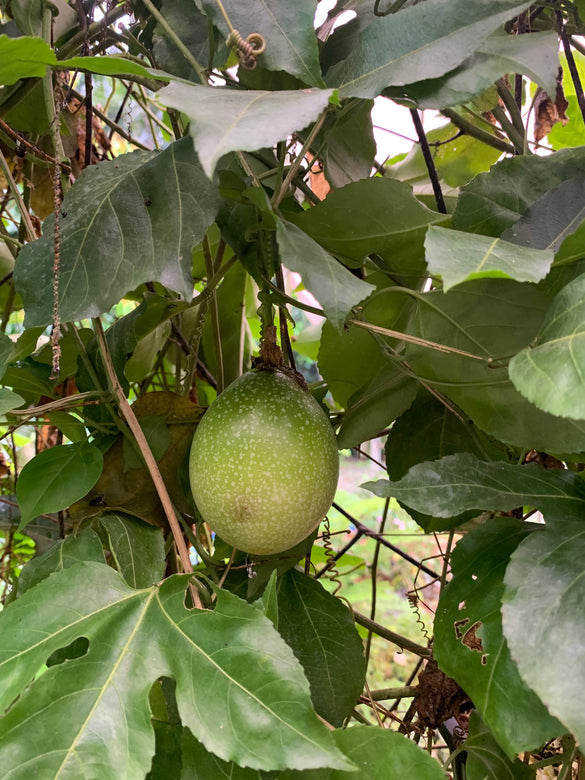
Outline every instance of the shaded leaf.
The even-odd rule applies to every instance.
[[[40,452],[24,466],[17,482],[16,493],[21,513],[20,530],[38,515],[54,512],[67,508],[87,493],[95,484],[102,473],[103,459],[101,451],[91,443],[85,441],[68,445],[58,445]]]
[[[439,517],[449,517],[469,509],[499,511],[507,511],[526,505],[539,509],[547,518],[570,517],[582,517],[585,506],[585,481],[571,471],[548,470],[534,463],[519,466],[501,462],[482,462],[467,452],[445,457],[438,461],[418,464],[412,467],[404,477],[397,481],[380,480],[376,482],[367,482],[362,486],[381,497],[393,497],[421,512]]]
[[[567,421],[542,411],[525,399],[511,383],[503,356],[515,354],[532,342],[550,305],[550,300],[531,285],[517,283],[511,280],[485,279],[470,281],[448,292],[432,291],[418,298],[419,304],[408,330],[412,335],[476,355],[484,360],[476,360],[455,354],[447,354],[431,348],[408,343],[405,352],[409,364],[418,377],[448,397],[471,418],[478,427],[504,442],[517,446],[552,453],[579,453],[585,451],[585,424],[579,421]]]
[[[467,780],[534,780],[536,770],[516,758],[512,761],[508,759],[495,740],[492,734],[482,721],[477,711],[472,711],[469,720],[469,732],[464,745],[467,756],[465,767]]]
[[[91,561],[104,563],[104,555],[101,542],[95,531],[91,529],[85,529],[80,532],[69,536],[56,542],[43,554],[34,558],[25,565],[18,579],[18,593],[21,597],[25,592],[53,573],[69,567],[77,563]]]
[[[142,780],[148,770],[155,743],[147,697],[154,681],[162,675],[175,678],[177,703],[182,721],[210,749],[222,758],[262,768],[333,766],[351,770],[352,765],[335,746],[330,735],[311,710],[308,685],[292,653],[268,620],[252,607],[226,591],[218,591],[215,611],[187,610],[183,601],[188,577],[175,576],[148,590],[132,590],[111,567],[92,563],[78,565],[53,575],[38,592],[26,594],[1,613],[0,666],[3,682],[0,707],[21,696],[0,722],[0,740],[6,776],[26,763],[31,772],[46,778],[90,772],[104,779]],[[24,690],[50,653],[81,636],[88,637],[89,649],[85,656],[51,668]],[[76,594],[75,604],[71,604],[71,592]],[[265,740],[269,731],[275,739]]]
[[[499,239],[432,226],[428,229],[425,241],[426,257],[429,271],[442,277],[444,291],[466,280],[488,277],[503,277],[523,281],[537,282],[545,277],[551,267],[554,257],[554,252],[550,250],[532,249]]]
[[[273,92],[261,91],[237,91],[224,88],[213,88],[172,82],[157,97],[163,105],[175,108],[185,113],[191,121],[190,130],[202,166],[207,176],[211,177],[220,158],[230,151],[251,151],[271,145],[316,120],[327,104],[334,90],[306,90]]]
[[[338,188],[355,181],[369,177],[375,162],[376,145],[373,133],[371,113],[374,101],[352,101],[347,105],[343,105],[330,121],[325,123],[326,143],[322,156],[325,177],[332,187]]]
[[[488,173],[481,173],[463,189],[453,216],[453,227],[458,230],[500,237],[504,231],[519,220],[535,202],[568,179],[584,176],[585,172],[585,149],[581,147],[574,149],[565,149],[546,157],[535,155],[521,155],[499,161]]]
[[[445,775],[439,763],[413,742],[403,735],[388,729],[359,725],[351,728],[336,730],[333,735],[338,747],[357,764],[358,770],[354,772],[335,770],[306,771],[301,775],[296,772],[284,772],[278,780],[295,780],[300,777],[306,780],[404,780],[408,778],[419,780],[444,780]]]
[[[316,712],[333,725],[339,727],[352,712],[363,689],[365,674],[365,661],[362,641],[346,605],[326,591],[320,583],[296,570],[290,570],[278,581],[278,631],[291,648],[303,667],[311,688],[311,696]]]
[[[580,518],[563,517],[526,539],[514,552],[506,572],[502,612],[504,633],[512,656],[524,680],[539,696],[552,713],[575,735],[578,744],[585,744],[585,713],[575,692],[582,690],[585,683],[583,652],[585,645],[585,625],[582,619],[585,594],[585,533],[582,514]]]
[[[317,41],[313,24],[317,2],[313,0],[298,0],[293,4],[285,0],[249,0],[245,4],[235,0],[225,0],[224,6],[232,26],[240,31],[244,38],[252,33],[260,33],[267,43],[266,50],[259,58],[260,64],[267,69],[287,71],[311,86],[324,86],[320,71]],[[231,31],[217,4],[208,0],[196,0],[226,37]]]
[[[159,8],[167,25],[174,32],[189,51],[202,66],[207,67],[210,58],[209,54],[209,22],[205,15],[200,12],[194,3],[185,3],[181,0],[164,0]],[[192,66],[168,35],[165,29],[158,22],[154,28],[152,49],[158,63],[162,69],[182,78],[197,82],[198,76]],[[218,39],[217,44],[221,46],[222,53],[217,62],[213,58],[213,64],[217,65],[222,64],[227,60],[228,52],[222,41]]]
[[[389,85],[399,85],[440,76],[455,68],[476,50],[490,34],[505,22],[522,12],[530,3],[519,3],[514,0],[497,0],[476,2],[472,16],[467,11],[465,0],[426,0],[426,2],[403,9],[398,13],[375,19],[359,36],[348,57],[329,71],[326,80],[329,85],[339,87],[340,96],[374,97]]]
[[[65,198],[62,208],[67,216],[61,218],[61,269],[59,295],[61,320],[68,321],[97,316],[107,310],[125,294],[147,281],[158,281],[190,300],[192,296],[191,249],[201,240],[217,211],[217,195],[200,168],[188,139],[183,139],[159,153],[138,151],[85,169]],[[27,325],[46,325],[52,321],[52,299],[45,294],[52,284],[52,267],[53,217],[44,222],[44,237],[25,246],[19,254],[15,269],[15,283],[24,301]]]
[[[159,581],[163,578],[165,567],[165,548],[163,534],[160,529],[150,526],[131,516],[120,512],[103,512],[99,517],[99,522],[107,535],[109,548],[114,558],[116,566],[128,584],[134,588],[145,588]]]
[[[0,416],[4,417],[9,410],[16,409],[24,404],[24,400],[21,396],[4,387],[0,389]]]
[[[559,64],[557,34],[553,30],[526,35],[511,35],[499,30],[487,38],[475,53],[454,70],[437,79],[431,79],[407,85],[403,88],[390,88],[383,93],[394,98],[406,97],[415,101],[419,108],[441,109],[466,103],[493,85],[497,79],[511,72],[526,74],[546,91],[554,94]]]
[[[510,518],[496,518],[468,533],[457,543],[451,559],[452,579],[442,592],[434,623],[435,636],[434,655],[441,669],[464,689],[506,755],[511,759],[517,753],[536,748],[563,732],[563,728],[549,713],[531,689],[524,683],[511,656],[502,632],[501,601],[504,590],[504,574],[511,554],[522,540],[532,533],[538,534],[541,527]]]
[[[509,368],[510,377],[516,388],[533,403],[540,408],[553,414],[574,419],[585,419],[585,275],[581,275],[561,290],[554,300],[552,305],[533,344],[520,352],[511,360]]]
[[[502,238],[525,247],[531,247],[537,249],[547,249],[557,252],[566,238],[576,232],[585,219],[585,175],[568,179],[539,198],[515,224],[503,233]]]
[[[279,777],[280,773],[275,775],[254,769],[239,766],[233,762],[224,761],[214,754],[207,751],[203,745],[195,739],[187,728],[183,728],[181,736],[181,746],[183,758],[183,771],[180,780],[270,780],[274,777]]]
[[[304,285],[314,296],[321,305],[328,319],[337,330],[341,330],[347,315],[352,307],[368,296],[375,288],[353,275],[301,229],[286,220],[277,220],[276,234],[282,261],[287,268],[300,274]]]
[[[446,217],[425,207],[413,196],[411,187],[393,179],[380,177],[376,177],[346,185],[330,193],[322,203],[291,219],[316,241],[330,251],[347,260],[350,265],[361,265],[366,256],[374,253],[380,255],[391,269],[402,276],[421,273],[424,268],[423,251],[424,236],[429,225],[444,222]]]

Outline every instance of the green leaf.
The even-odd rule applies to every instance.
[[[69,70],[80,70],[111,77],[135,76],[168,81],[171,77],[170,75],[155,69],[144,67],[134,60],[130,60],[122,56],[108,55],[88,57],[77,57],[61,60],[57,63],[57,67]]]
[[[556,253],[567,236],[572,235],[582,224],[585,219],[585,175],[564,180],[558,187],[547,192],[532,205],[519,221],[505,231],[502,238],[525,247],[532,247],[538,249],[551,249]]]
[[[484,360],[476,360],[456,354],[446,354],[431,347],[408,344],[405,352],[409,365],[419,378],[448,397],[468,415],[479,428],[504,442],[520,447],[553,453],[580,453],[585,451],[585,424],[579,421],[566,421],[542,411],[525,399],[512,384],[502,357],[517,353],[533,341],[551,301],[533,286],[502,279],[472,280],[446,293],[436,290],[418,297],[419,304],[408,331],[414,336],[476,355]]]
[[[326,591],[320,583],[296,570],[290,570],[281,577],[278,583],[278,605],[279,611],[278,630],[302,665],[310,685],[313,704],[317,713],[334,726],[340,727],[353,710],[363,689],[365,674],[365,661],[362,641],[346,605]]]
[[[325,177],[332,187],[338,188],[355,181],[368,178],[375,163],[376,145],[373,133],[371,112],[374,101],[366,100],[358,100],[342,105],[330,120],[325,122],[323,129],[323,137],[327,140],[321,156],[323,161]],[[315,145],[319,148],[320,134]]]
[[[512,759],[516,753],[537,748],[563,731],[561,724],[551,717],[534,692],[524,683],[510,654],[502,631],[501,600],[504,590],[504,574],[511,554],[522,540],[532,533],[538,535],[540,526],[508,518],[495,518],[459,539],[451,559],[452,579],[442,592],[434,623],[435,636],[434,655],[441,669],[465,690],[506,755]]]
[[[548,272],[554,259],[554,252],[550,250],[532,249],[498,239],[432,226],[428,229],[425,241],[426,257],[429,271],[442,277],[444,291],[466,280],[489,277],[499,277],[510,278],[520,281],[537,282],[544,278]]]
[[[412,274],[418,276],[424,269],[423,250],[424,236],[429,225],[444,222],[446,217],[426,208],[413,196],[411,187],[393,179],[381,177],[375,177],[350,184],[330,193],[322,203],[291,219],[317,242],[336,255],[348,260],[353,265],[360,265],[366,256],[374,253],[380,255],[391,270],[406,277]]]
[[[582,618],[585,595],[585,533],[582,514],[580,518],[562,518],[527,538],[515,551],[506,572],[502,612],[504,633],[512,656],[524,680],[539,696],[552,713],[574,734],[579,744],[585,744],[585,713],[576,692],[582,690],[585,683],[582,649],[585,645],[585,625]]]
[[[296,772],[284,772],[278,780],[296,780],[301,776],[305,780],[407,780],[444,780],[445,774],[440,764],[411,740],[401,734],[387,729],[360,725],[345,729],[336,730],[333,735],[338,747],[359,766],[356,772],[333,770],[307,771],[300,776]]]
[[[203,169],[210,179],[220,158],[231,151],[252,151],[284,139],[291,133],[304,127],[315,120],[327,105],[334,91],[320,89],[275,92],[259,91],[237,91],[224,88],[214,88],[176,83],[172,83],[158,95],[158,99],[163,105],[175,108],[185,113],[191,121],[190,130]]]
[[[0,705],[2,709],[20,696],[0,722],[0,747],[3,757],[3,771],[6,778],[26,764],[30,772],[46,779],[86,774],[106,780],[144,780],[155,747],[147,695],[153,683],[162,675],[175,679],[177,703],[182,722],[210,750],[223,759],[266,769],[329,767],[352,769],[352,763],[337,749],[330,734],[311,709],[308,684],[295,657],[268,620],[253,607],[224,591],[218,591],[214,612],[186,609],[184,602],[188,576],[174,576],[146,590],[133,590],[108,566],[88,562],[52,575],[40,590],[26,594],[0,613],[0,668],[3,682]],[[29,685],[50,654],[81,636],[90,640],[87,655],[50,668]]]
[[[181,746],[183,758],[183,772],[180,780],[271,780],[272,776],[258,770],[239,766],[232,762],[227,762],[205,749],[203,745],[195,739],[187,728],[183,728],[181,738]],[[165,777],[160,780],[167,780]]]
[[[423,462],[438,460],[446,456],[464,452],[469,452],[481,460],[503,460],[504,453],[499,449],[468,420],[460,417],[433,396],[429,394],[417,397],[412,406],[396,420],[388,435],[385,450],[385,459],[389,476],[393,480],[398,480],[406,474],[411,467]],[[475,514],[472,509],[447,520],[422,514],[410,508],[409,512],[415,521],[428,532],[455,527]]]
[[[46,71],[46,66],[56,64],[56,55],[49,45],[41,38],[23,36],[18,38],[12,38],[5,35],[0,35],[0,85],[10,85],[22,78],[43,77]]]
[[[477,711],[473,710],[470,715],[468,735],[464,744],[464,748],[467,755],[465,770],[467,780],[534,780],[536,770],[516,758],[512,761],[508,759],[495,740],[492,734],[482,721]]]
[[[351,405],[344,415],[338,434],[338,448],[343,449],[358,446],[363,442],[379,435],[413,403],[418,387],[417,382],[391,363],[385,362],[374,377],[358,395],[353,396]]]
[[[14,342],[9,337],[9,336],[2,332],[0,335],[0,378],[2,378],[5,374],[8,362],[11,358],[14,348]]]
[[[109,511],[101,513],[98,521],[107,534],[109,548],[114,558],[116,566],[128,584],[133,588],[145,588],[163,579],[165,568],[165,548],[162,530],[144,523],[136,518],[120,512]]]
[[[524,73],[550,94],[555,94],[559,63],[557,34],[551,30],[527,35],[511,35],[499,30],[487,38],[475,53],[454,70],[439,78],[408,84],[404,87],[385,90],[385,96],[397,98],[406,97],[417,102],[418,108],[442,109],[466,103],[493,85],[496,80],[510,72]]]
[[[516,388],[536,406],[553,414],[574,419],[585,419],[585,275],[582,275],[561,290],[554,300],[552,305],[533,344],[520,352],[511,360],[509,368],[510,377]]]
[[[277,220],[276,235],[283,264],[290,270],[297,272],[302,276],[304,286],[310,291],[321,305],[328,319],[335,328],[340,331],[350,310],[373,291],[374,287],[353,275],[301,229],[288,221]]]
[[[203,68],[207,67],[210,60],[210,34],[209,21],[205,15],[198,10],[195,3],[186,3],[181,0],[163,0],[160,6],[161,15],[166,23]],[[152,50],[157,62],[162,69],[179,77],[198,82],[198,76],[192,65],[185,57],[163,27],[157,22],[152,34]],[[216,40],[216,45],[222,49],[220,55],[212,60],[212,65],[223,65],[226,61],[229,53],[222,40]],[[220,38],[216,29],[212,28],[216,38]]]
[[[232,26],[241,32],[244,38],[251,33],[258,33],[263,36],[267,44],[265,52],[259,57],[259,64],[270,70],[281,70],[292,74],[311,86],[324,86],[320,71],[318,46],[313,24],[317,4],[315,0],[298,0],[293,4],[285,0],[249,0],[243,4],[240,0],[224,0],[224,7]],[[225,36],[227,37],[231,31],[217,3],[210,0],[196,0]]]
[[[100,539],[94,530],[87,528],[76,534],[72,534],[64,539],[56,542],[43,554],[34,558],[25,565],[18,579],[18,593],[19,597],[53,573],[72,566],[77,563],[91,561],[104,563],[104,555]]]
[[[159,153],[137,151],[85,169],[63,201],[61,223],[61,269],[59,291],[60,314],[63,322],[96,316],[107,310],[125,294],[147,281],[159,281],[188,300],[192,298],[191,250],[202,238],[216,214],[218,200],[216,192],[204,176],[195,156],[189,139],[183,139]],[[25,246],[19,254],[15,268],[15,282],[24,302],[27,325],[46,325],[52,321],[52,301],[45,291],[51,289],[53,274],[53,217],[44,222],[44,237]]]
[[[347,58],[329,71],[326,80],[329,85],[339,87],[340,96],[375,97],[388,85],[399,85],[437,77],[454,69],[477,49],[498,27],[524,10],[531,3],[512,0],[481,0],[474,5],[474,13],[469,15],[466,0],[425,0],[427,2],[403,9],[398,13],[375,19],[360,35]]]
[[[0,417],[4,417],[9,410],[16,409],[24,404],[24,400],[21,396],[4,387],[0,389]]]
[[[24,466],[17,482],[16,493],[21,513],[21,519],[18,531],[38,515],[63,510],[82,497],[95,485],[102,471],[103,459],[101,451],[92,443],[84,442],[67,445],[58,445],[39,453]]]
[[[439,517],[449,517],[469,509],[499,511],[509,511],[525,505],[531,506],[541,511],[547,519],[562,517],[582,517],[585,509],[585,481],[571,471],[548,470],[534,463],[520,466],[501,462],[482,462],[468,452],[445,457],[438,461],[418,464],[412,467],[404,477],[397,481],[380,480],[366,483],[362,486],[381,497],[393,497],[421,512]]]
[[[453,227],[458,230],[495,236],[499,236],[522,217],[534,203],[566,180],[585,175],[585,147],[565,149],[546,157],[535,155],[521,155],[503,160],[493,166],[489,172],[480,174],[463,189],[453,216]]]

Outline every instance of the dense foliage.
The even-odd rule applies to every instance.
[[[315,22],[316,0],[1,0],[0,5],[0,365],[2,602],[0,617],[0,761],[2,778],[117,780],[298,778],[468,779],[584,777],[585,693],[585,482],[585,137],[585,2],[581,0],[340,0]],[[231,548],[205,525],[190,495],[188,462],[194,431],[207,405],[269,348],[278,355],[274,325],[287,367],[302,369],[344,452],[382,441],[388,478],[370,480],[360,495],[376,508],[366,523],[343,506],[312,536],[283,554],[259,556]],[[416,142],[408,154],[377,163],[371,113],[374,102],[407,106]],[[401,598],[419,620],[407,637],[375,606],[384,588],[380,560],[391,551],[406,561],[410,582]],[[294,448],[277,466],[268,449],[255,478],[289,486],[289,505],[301,490]],[[392,513],[429,535],[426,563],[386,536]],[[395,649],[409,659],[399,687],[381,688]],[[353,600],[350,574],[366,560],[359,573],[369,590],[365,609]],[[425,135],[421,110],[439,110],[447,123]]]

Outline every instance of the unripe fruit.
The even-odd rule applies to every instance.
[[[314,530],[330,508],[338,480],[339,462],[335,436],[326,415],[312,396],[292,378],[279,371],[260,370],[247,373],[236,380],[216,399],[199,423],[192,444],[189,467],[192,492],[199,511],[207,523],[223,540],[241,550],[254,554],[274,554],[291,548]]]

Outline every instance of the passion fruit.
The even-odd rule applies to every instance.
[[[235,381],[213,402],[197,427],[190,453],[190,480],[195,503],[204,520],[224,541],[241,550],[253,554],[273,554],[289,549],[309,535],[326,515],[334,498],[339,472],[339,460],[335,437],[327,416],[313,397],[290,376],[280,371],[256,370],[243,375]]]

